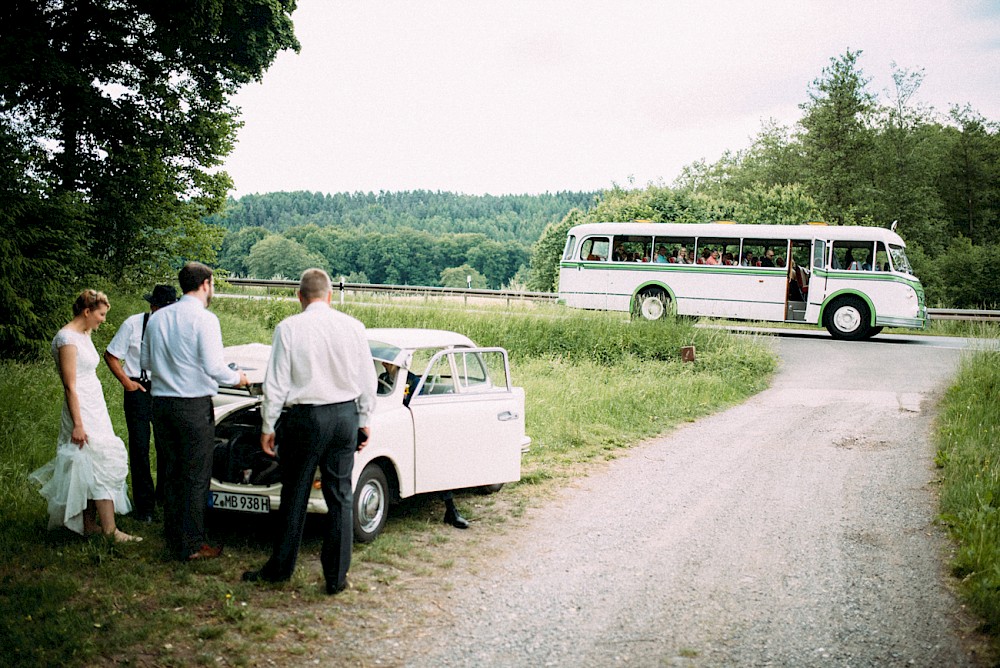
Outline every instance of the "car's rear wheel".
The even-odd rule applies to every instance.
[[[353,513],[354,537],[357,542],[364,543],[372,542],[381,532],[388,517],[389,495],[389,486],[384,472],[378,464],[370,463],[363,471],[359,479],[354,495]]]

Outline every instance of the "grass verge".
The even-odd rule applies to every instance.
[[[337,649],[340,663],[359,663],[350,639],[379,622],[392,599],[384,594],[412,580],[446,572],[456,564],[436,495],[412,498],[394,506],[386,531],[374,544],[356,546],[351,573],[355,589],[331,601],[320,593],[322,579],[317,566],[321,540],[309,526],[294,581],[278,588],[240,583],[240,571],[261,565],[269,552],[270,519],[220,514],[213,516],[212,537],[226,544],[223,560],[181,565],[165,560],[161,523],[146,525],[121,517],[122,529],[146,537],[140,544],[114,545],[99,538],[86,540],[64,530],[46,531],[45,505],[26,475],[53,456],[63,395],[51,360],[30,364],[0,363],[0,530],[0,653],[11,666],[120,664],[169,666],[206,665],[252,665],[266,658],[280,664],[298,664],[318,646]],[[522,480],[494,496],[458,495],[459,508],[484,531],[498,530],[570,476],[585,472],[589,463],[615,457],[632,443],[738,402],[766,386],[776,362],[768,350],[747,338],[695,327],[688,319],[631,323],[615,314],[538,309],[509,310],[486,306],[469,310],[428,305],[345,305],[369,327],[428,327],[460,331],[483,345],[501,345],[511,352],[513,381],[527,389],[527,428],[534,445],[524,458]],[[226,345],[269,340],[274,325],[297,308],[296,303],[278,300],[216,300],[212,309],[219,315]],[[111,294],[110,320],[94,337],[101,352],[123,319],[146,306],[139,296]],[[99,371],[114,424],[125,437],[120,388],[103,364]],[[678,348],[695,344],[698,360],[682,364]]]
[[[939,420],[937,463],[942,472],[941,513],[957,545],[957,553],[952,564],[953,573],[960,579],[960,591],[975,612],[983,618],[985,631],[995,637],[1000,636],[1000,352],[980,350],[964,359],[955,383],[945,395]]]

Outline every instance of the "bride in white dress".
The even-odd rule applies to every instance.
[[[101,385],[96,373],[100,358],[91,339],[91,333],[104,322],[110,305],[105,293],[85,289],[73,305],[74,318],[53,338],[52,350],[65,392],[56,457],[30,475],[31,479],[42,485],[40,492],[48,501],[49,529],[64,526],[77,533],[88,535],[101,532],[119,542],[142,540],[116,529],[115,513],[124,514],[131,510],[126,487],[127,453],[124,443],[114,432]]]

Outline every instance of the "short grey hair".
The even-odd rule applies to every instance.
[[[319,268],[311,268],[304,271],[300,279],[299,292],[303,299],[310,301],[322,298],[332,291],[332,282],[327,272]]]

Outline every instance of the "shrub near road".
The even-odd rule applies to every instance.
[[[52,456],[62,395],[51,360],[32,364],[0,363],[0,553],[0,653],[12,665],[89,665],[112,662],[164,665],[216,664],[237,665],[272,658],[279,663],[297,663],[316,639],[308,633],[293,633],[302,615],[324,614],[323,628],[335,639],[351,619],[376,618],[395,582],[433,574],[451,564],[435,498],[415,499],[391,518],[383,536],[369,546],[356,546],[352,573],[355,589],[349,597],[332,602],[319,594],[318,541],[307,537],[298,575],[287,586],[271,588],[249,587],[239,581],[240,570],[266,557],[270,531],[258,521],[228,520],[215,530],[226,542],[225,559],[203,564],[164,563],[160,524],[141,525],[123,517],[123,530],[146,536],[143,543],[121,546],[83,539],[64,531],[46,532],[45,503],[27,480],[27,474]],[[614,457],[618,449],[739,401],[766,386],[775,363],[770,353],[752,340],[696,327],[686,320],[636,324],[604,314],[542,309],[522,312],[482,309],[475,312],[440,307],[398,308],[387,306],[351,306],[346,309],[371,327],[431,327],[460,331],[482,345],[501,345],[511,351],[513,381],[526,388],[528,432],[533,438],[532,450],[523,458],[523,479],[494,497],[458,496],[482,532],[498,529],[511,514],[543,497],[546,487],[584,470],[588,462]],[[226,345],[269,340],[275,322],[298,309],[294,302],[218,300],[212,303],[221,320]],[[144,306],[137,296],[112,294],[110,320],[94,337],[101,351],[121,321]],[[100,375],[118,434],[125,435],[120,388],[102,364]],[[695,344],[699,354],[694,364],[679,361],[679,346]],[[357,662],[350,642],[339,643],[345,662]]]

